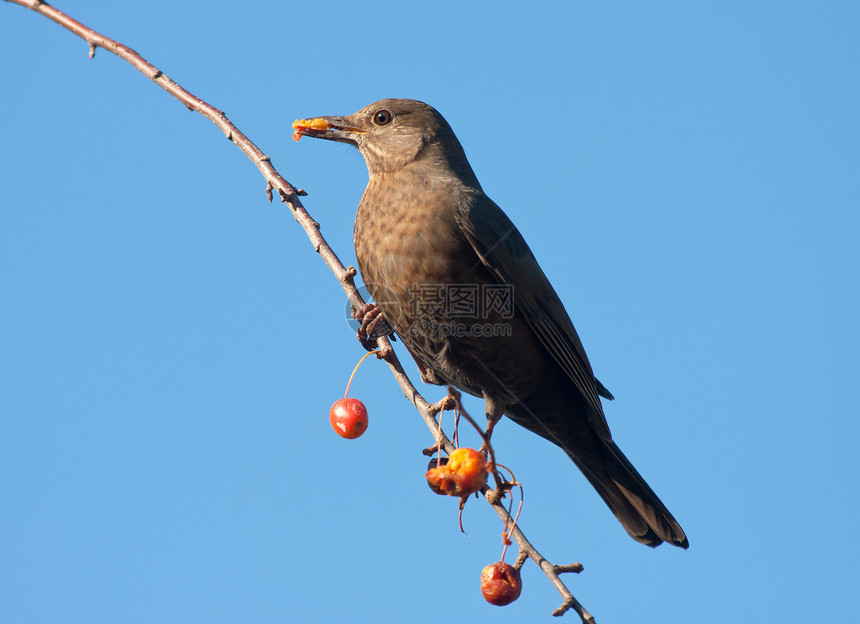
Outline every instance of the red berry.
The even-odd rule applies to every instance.
[[[501,562],[496,562],[485,567],[482,572],[481,579],[481,590],[484,597],[489,603],[498,606],[504,606],[510,604],[518,598],[521,592],[522,586],[520,571],[507,563]]]
[[[354,439],[360,437],[368,427],[368,418],[367,411],[363,403],[357,399],[351,398],[345,398],[337,401],[333,404],[330,410],[330,423],[336,433],[342,437],[349,439]]]

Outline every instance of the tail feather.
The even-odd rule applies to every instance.
[[[689,544],[683,529],[614,442],[601,440],[603,448],[601,453],[590,452],[586,454],[578,454],[572,450],[566,450],[568,454],[603,499],[631,537],[641,543],[654,547],[664,542],[686,549]]]

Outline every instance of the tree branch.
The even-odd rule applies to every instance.
[[[319,225],[304,208],[298,197],[305,194],[291,185],[274,168],[268,156],[230,122],[225,113],[215,108],[182,87],[132,49],[89,28],[43,1],[37,0],[5,0],[37,12],[74,33],[88,43],[90,59],[94,57],[97,48],[101,48],[123,59],[182,103],[191,111],[199,113],[214,123],[258,168],[266,181],[266,195],[272,201],[272,190],[276,191],[307,235],[313,247],[339,281],[354,310],[361,310],[365,303],[354,283],[357,272],[353,267],[345,267],[320,233]],[[431,405],[413,385],[386,336],[378,339],[381,358],[385,360],[406,398],[414,405],[437,442],[450,454],[456,448],[442,430],[437,419],[438,414],[451,403],[449,397]],[[566,572],[578,572],[583,569],[580,563],[559,567],[548,562],[526,538],[519,526],[515,525],[510,535],[521,550],[517,562],[521,566],[527,556],[537,564],[563,597],[563,604],[553,612],[553,616],[560,616],[570,609],[575,610],[585,624],[594,624],[594,619],[575,598],[558,576]],[[482,493],[501,519],[507,524],[512,518],[497,496],[487,496],[492,490],[485,487]]]

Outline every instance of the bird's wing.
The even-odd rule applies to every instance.
[[[594,430],[607,440],[612,438],[600,403],[598,384],[577,333],[562,303],[521,234],[503,211],[482,192],[458,208],[457,216],[458,224],[481,261],[501,284],[510,284],[514,286],[513,298],[516,312],[526,320],[543,345],[574,383],[590,406]]]

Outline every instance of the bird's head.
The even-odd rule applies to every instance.
[[[371,177],[378,174],[400,169],[414,164],[435,170],[453,172],[466,183],[478,185],[460,144],[446,120],[432,107],[420,101],[405,99],[384,99],[369,105],[349,116],[327,116],[298,120],[293,123],[294,132],[293,137],[297,141],[303,136],[307,136],[348,143],[357,147],[365,159]]]

